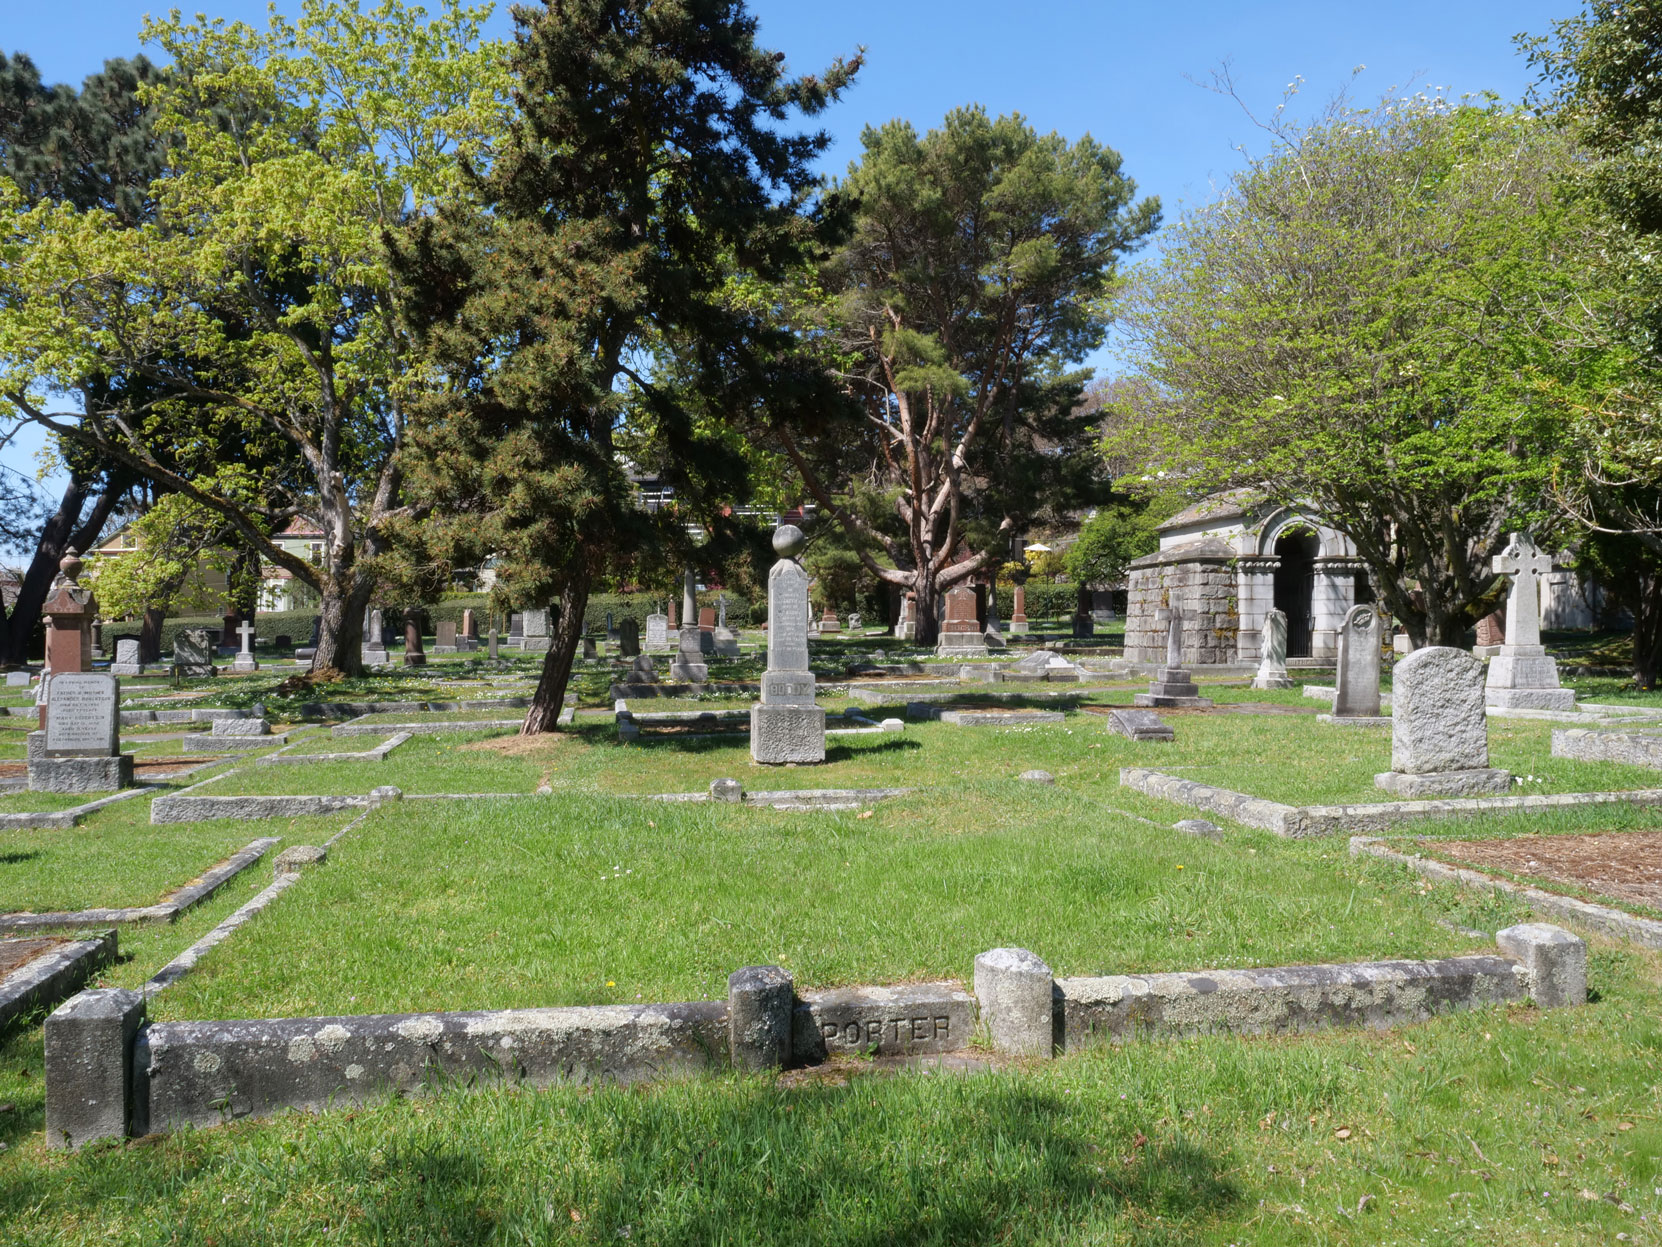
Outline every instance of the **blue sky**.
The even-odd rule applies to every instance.
[[[1120,151],[1142,193],[1160,196],[1168,221],[1211,197],[1240,165],[1236,144],[1262,149],[1264,137],[1235,103],[1192,84],[1227,60],[1242,96],[1261,114],[1269,114],[1296,76],[1305,79],[1299,111],[1313,111],[1346,83],[1363,102],[1407,85],[1520,97],[1533,76],[1511,41],[1518,32],[1542,33],[1580,8],[1576,0],[1404,0],[1388,5],[1353,0],[1131,4],[1110,0],[886,0],[752,0],[764,43],[784,52],[793,70],[812,71],[864,45],[868,57],[855,87],[822,121],[836,139],[824,165],[839,174],[858,153],[861,127],[902,116],[925,130],[955,106],[978,101],[994,114],[1019,111],[1036,127],[1076,137],[1086,132]],[[55,4],[9,0],[0,30],[0,51],[29,53],[49,81],[79,81],[109,57],[134,53],[143,15],[167,6],[130,0],[62,0]],[[265,0],[221,0],[206,7],[212,15],[264,23]],[[4,463],[28,471],[38,439],[5,449]],[[496,34],[510,30],[504,8],[491,21]]]

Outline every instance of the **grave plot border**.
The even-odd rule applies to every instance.
[[[1121,768],[1120,785],[1157,798],[1224,816],[1244,825],[1288,838],[1308,838],[1350,832],[1387,830],[1406,822],[1431,818],[1466,817],[1548,809],[1626,803],[1641,806],[1662,806],[1662,788],[1546,795],[1539,794],[1294,807],[1147,768]]]
[[[791,810],[802,809],[845,810],[914,793],[914,788],[815,789],[747,791],[736,780],[718,779],[704,792],[650,794],[637,798],[668,803],[700,803],[739,804]]]
[[[404,733],[415,735],[433,735],[455,733],[517,730],[524,724],[524,717],[503,720],[449,721],[426,723],[391,723],[369,724],[360,721],[366,716],[359,717],[333,727],[329,735],[338,738],[342,737]]]
[[[256,759],[256,765],[321,763],[336,762],[382,762],[393,750],[414,738],[411,732],[397,732],[381,744],[367,751],[355,752],[336,752],[316,754],[291,754],[289,750],[300,747],[300,743],[288,745],[274,753]]]
[[[1616,731],[1579,728],[1575,729],[1554,729],[1551,733],[1551,756],[1584,761],[1615,762],[1662,769],[1662,731]]]
[[[374,795],[248,795],[226,796],[200,795],[201,789],[221,781],[236,773],[235,767],[172,795],[157,797],[151,804],[150,821],[153,825],[204,821],[223,818],[254,819],[304,817],[329,814],[350,809],[374,807],[380,800]]]
[[[730,974],[726,1000],[407,1014],[149,1023],[143,993],[116,989],[85,991],[46,1019],[46,1138],[52,1147],[77,1148],[97,1140],[361,1103],[444,1084],[630,1082],[725,1068],[760,1070],[821,1061],[837,1053],[902,1056],[963,1051],[981,1036],[999,1054],[1045,1058],[1104,1042],[1177,1037],[1199,1033],[1286,1034],[1338,1027],[1382,1028],[1417,1022],[1441,1013],[1533,998],[1541,1009],[1585,1004],[1585,943],[1559,928],[1536,923],[1498,932],[1499,955],[1125,976],[1056,978],[1043,960],[1025,949],[995,949],[975,957],[973,997],[947,982],[797,992],[790,973],[776,966],[749,966]]]
[[[199,877],[196,882],[169,893],[164,900],[149,906],[36,913],[26,912],[0,914],[0,933],[45,929],[97,927],[126,924],[171,923],[181,914],[208,899],[222,887],[258,861],[281,841],[279,837],[262,837],[255,840]]]
[[[66,810],[50,812],[17,812],[0,813],[0,830],[29,829],[64,829],[76,827],[82,817],[103,807],[157,791],[159,786],[150,785],[127,789]]]
[[[78,992],[95,971],[115,958],[117,951],[117,932],[110,927],[94,936],[73,941],[45,951],[0,981],[0,1032],[4,1031],[15,1019],[37,1008],[54,1006]]]
[[[1370,856],[1397,863],[1433,881],[1480,888],[1516,897],[1538,911],[1647,948],[1662,949],[1662,922],[1630,914],[1625,911],[1534,887],[1391,847],[1384,838],[1357,835],[1350,838],[1349,849],[1352,856]]]
[[[1065,715],[1060,711],[1025,709],[992,710],[980,709],[944,708],[923,702],[913,702],[906,705],[906,718],[940,722],[949,726],[970,727],[991,727],[1022,726],[1065,722]]]

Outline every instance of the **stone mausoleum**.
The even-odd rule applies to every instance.
[[[1130,565],[1125,656],[1133,662],[1166,662],[1168,625],[1155,612],[1176,603],[1186,619],[1182,653],[1184,664],[1258,663],[1262,627],[1271,608],[1284,611],[1288,621],[1288,658],[1335,659],[1339,631],[1350,608],[1374,599],[1365,567],[1348,538],[1328,527],[1310,509],[1267,504],[1251,489],[1237,489],[1209,496],[1159,525],[1160,549]]]

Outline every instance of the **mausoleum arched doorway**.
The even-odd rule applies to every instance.
[[[1320,542],[1314,533],[1292,529],[1276,539],[1274,551],[1278,561],[1274,575],[1273,606],[1286,614],[1288,622],[1288,642],[1287,655],[1290,659],[1311,657],[1314,626],[1315,561],[1320,551]]]

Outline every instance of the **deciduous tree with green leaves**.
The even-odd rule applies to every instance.
[[[1055,518],[1104,498],[1106,487],[1093,416],[1078,406],[1089,373],[1075,367],[1106,335],[1106,300],[1120,259],[1137,247],[1159,222],[1158,200],[1138,199],[1117,153],[1087,136],[1071,144],[1057,134],[1041,135],[1018,114],[992,119],[979,106],[953,110],[939,128],[922,135],[902,120],[863,132],[864,153],[837,189],[853,205],[854,233],[824,270],[828,299],[816,340],[851,401],[852,413],[807,434],[782,424],[775,433],[822,510],[844,525],[869,572],[916,595],[917,639],[927,644],[937,636],[937,603],[946,590],[1006,561],[1011,536],[1042,516]],[[899,522],[899,531],[873,519],[865,495],[875,492]]]
[[[143,94],[170,149],[167,169],[148,189],[156,205],[152,218],[128,229],[110,209],[46,205],[12,216],[0,328],[0,391],[26,417],[226,519],[242,543],[320,594],[322,616],[313,677],[359,672],[361,623],[391,519],[401,508],[401,460],[414,354],[399,312],[404,293],[388,267],[384,236],[458,187],[462,174],[457,155],[477,148],[503,115],[506,79],[501,47],[479,41],[486,10],[446,0],[436,17],[402,0],[384,0],[365,12],[357,0],[306,0],[293,23],[274,14],[267,28],[173,16],[148,23],[143,34],[169,54],[171,71]],[[141,378],[149,391],[140,405],[89,402],[82,413],[49,410],[50,393],[101,369]],[[316,562],[284,548],[276,537],[297,516],[313,517],[324,529],[323,556]],[[194,451],[192,430],[206,448],[253,442],[285,452],[232,462]]]
[[[1388,607],[1418,644],[1461,644],[1467,629],[1500,602],[1507,583],[1490,566],[1514,526],[1551,538],[1542,494],[1565,410],[1540,390],[1539,369],[1558,349],[1563,318],[1576,315],[1588,288],[1586,210],[1559,190],[1574,153],[1562,135],[1521,110],[1417,97],[1359,111],[1341,101],[1312,124],[1277,126],[1269,154],[1253,159],[1216,202],[1184,219],[1125,303],[1125,326],[1154,401],[1135,404],[1110,421],[1110,447],[1164,493],[1176,483],[1196,494],[1249,485],[1274,502],[1308,505],[1354,541]]]

